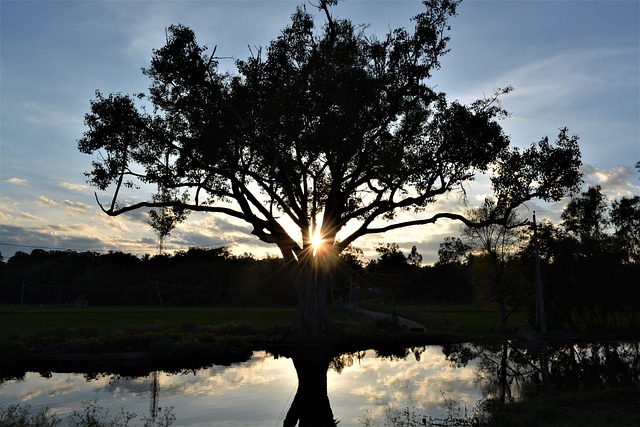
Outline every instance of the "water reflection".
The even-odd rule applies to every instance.
[[[341,371],[349,362],[349,354],[341,355],[338,351],[318,346],[300,346],[298,347],[284,349],[281,354],[291,358],[295,368],[298,380],[298,384],[296,392],[290,407],[283,421],[283,427],[294,427],[298,425],[302,427],[335,427],[337,424],[332,411],[328,394],[327,372],[331,364],[335,370]]]
[[[547,344],[545,341],[505,341],[501,343],[480,345],[462,344],[443,346],[443,353],[455,366],[464,366],[473,361],[477,364],[478,374],[486,379],[483,385],[485,398],[503,403],[520,400],[531,394],[553,391],[560,392],[585,390],[624,385],[640,384],[640,343]]]
[[[390,402],[404,406],[416,406],[436,414],[443,409],[441,391],[462,396],[472,404],[482,396],[474,381],[474,362],[463,368],[452,367],[444,357],[440,346],[429,346],[415,354],[410,350],[408,356],[372,351],[353,353],[330,353],[318,358],[317,363],[293,361],[294,354],[272,351],[279,356],[263,351],[255,352],[249,361],[228,366],[215,365],[207,368],[182,372],[157,372],[158,386],[157,405],[164,408],[173,407],[176,418],[175,426],[215,425],[246,426],[282,425],[290,411],[298,390],[298,374],[295,367],[316,366],[308,376],[311,381],[326,382],[326,388],[321,389],[329,400],[329,407],[323,406],[325,413],[329,409],[340,426],[358,426],[358,417],[365,411],[370,411],[377,416],[383,413],[386,404]],[[7,381],[0,385],[0,400],[1,404],[20,403],[29,404],[36,410],[49,406],[63,417],[79,407],[82,400],[97,400],[101,406],[116,412],[122,407],[141,416],[150,412],[152,375],[138,376],[113,372],[106,374],[65,374],[55,373],[45,376],[34,373],[25,373],[20,380]]]
[[[248,361],[227,366],[214,365],[207,368],[176,372],[161,371],[139,376],[112,371],[104,374],[26,373],[19,378],[0,382],[0,400],[2,404],[29,403],[35,411],[48,406],[62,418],[80,407],[82,401],[95,400],[102,406],[115,412],[124,407],[127,411],[152,417],[159,415],[159,408],[173,408],[176,426],[218,425],[233,426],[295,425],[304,426],[334,426],[337,419],[340,427],[360,426],[359,418],[365,413],[381,420],[389,403],[399,408],[409,408],[422,416],[442,419],[447,416],[447,406],[452,403],[470,409],[482,400],[508,402],[523,399],[529,394],[543,390],[541,363],[545,355],[540,347],[528,342],[506,341],[498,343],[478,345],[470,344],[419,347],[390,351],[368,351],[346,353],[326,348],[288,348],[255,352]],[[640,383],[640,351],[638,343],[622,344],[550,345],[548,349],[549,383],[554,390],[582,389],[612,385]]]

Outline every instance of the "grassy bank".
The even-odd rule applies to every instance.
[[[193,366],[206,362],[211,363],[218,357],[229,363],[242,360],[250,355],[253,349],[277,345],[300,344],[299,338],[290,334],[290,327],[295,315],[295,308],[182,308],[100,307],[75,308],[68,307],[0,307],[0,363],[19,369],[27,366],[51,366],[52,361],[74,361],[80,356],[87,359],[114,360],[130,357],[135,354],[157,368],[169,369],[175,362]],[[310,343],[330,345],[349,351],[375,347],[404,348],[408,346],[443,343],[445,331],[429,331],[423,334],[408,332],[389,319],[376,319],[352,312],[342,306],[332,310],[331,317],[338,331],[335,336],[321,339],[312,339]]]
[[[98,358],[112,360],[135,357],[144,358],[146,366],[169,369],[182,363],[186,367],[195,367],[202,363],[228,363],[244,360],[250,356],[253,344],[258,340],[290,325],[295,311],[289,308],[184,308],[98,307],[79,308],[65,307],[2,307],[0,311],[0,361],[6,366],[13,366],[13,370],[27,368],[52,369],[53,362],[59,362]]]
[[[523,401],[509,404],[498,407],[492,412],[491,425],[497,427],[598,427],[602,426],[619,427],[636,426],[640,425],[640,387],[620,387],[600,390],[586,391],[545,396],[532,396]]]

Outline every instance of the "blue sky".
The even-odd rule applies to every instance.
[[[142,211],[112,219],[101,213],[83,173],[90,168],[91,157],[77,152],[76,143],[84,131],[83,119],[95,91],[133,93],[145,91],[150,82],[139,70],[149,65],[152,49],[164,46],[166,26],[179,22],[194,29],[200,43],[217,48],[216,55],[243,58],[249,55],[249,46],[266,46],[286,24],[299,1],[1,1],[0,6],[0,251],[6,258],[18,250],[29,252],[33,249],[114,250],[155,254],[157,241]],[[634,165],[640,158],[640,1],[494,1],[466,0],[458,7],[459,15],[451,20],[450,50],[431,82],[453,99],[468,102],[492,93],[495,87],[514,86],[515,91],[503,99],[503,105],[512,115],[501,123],[514,144],[524,147],[546,135],[553,140],[563,126],[580,136],[586,185],[600,184],[610,198],[640,194],[640,180]],[[228,244],[234,253],[251,252],[258,256],[278,251],[257,241],[244,225],[222,217],[194,216],[170,236],[165,245],[171,249]],[[370,25],[368,33],[382,35],[392,28],[412,26],[409,19],[423,9],[420,1],[350,1],[343,1],[334,10],[334,15]],[[355,242],[369,254],[379,242],[397,242],[407,253],[414,244],[427,262],[436,261],[438,244],[448,235],[457,235],[457,223],[439,223],[433,226],[407,229]],[[531,211],[557,222],[565,202],[552,205],[529,203],[522,213],[529,216]],[[489,192],[483,180],[470,185],[471,202]],[[131,200],[149,195],[144,191],[130,195]],[[456,200],[446,200],[448,207]]]

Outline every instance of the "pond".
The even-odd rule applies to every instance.
[[[393,408],[398,412],[409,410],[411,417],[434,419],[471,416],[478,403],[490,398],[507,402],[521,399],[528,393],[551,387],[558,389],[586,388],[640,382],[639,343],[539,346],[511,341],[487,345],[464,344],[410,348],[389,352],[370,350],[354,353],[337,353],[321,349],[281,349],[277,351],[255,351],[247,362],[213,366],[201,369],[175,372],[156,371],[141,375],[125,375],[113,369],[105,373],[79,372],[28,372],[18,378],[6,379],[0,386],[0,405],[5,407],[14,403],[28,405],[34,413],[48,407],[62,419],[79,410],[85,402],[93,402],[111,415],[124,411],[138,415],[135,421],[147,420],[148,426],[169,418],[174,426],[269,426],[296,425],[295,421],[334,419],[339,421],[339,426],[362,426],[375,419],[383,421]],[[547,375],[542,375],[541,366],[548,366]]]

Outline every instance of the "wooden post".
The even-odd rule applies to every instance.
[[[161,307],[164,308],[162,299],[161,294],[159,288],[158,282],[157,281],[155,282],[157,291],[158,294]]]

